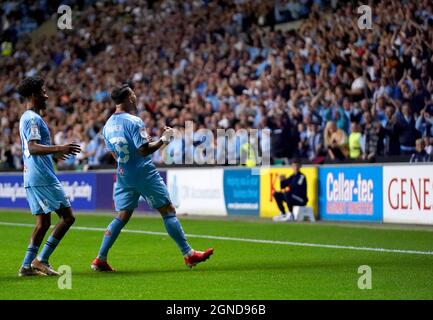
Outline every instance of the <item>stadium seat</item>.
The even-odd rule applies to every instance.
[[[304,221],[306,217],[310,222],[315,222],[315,218],[313,208],[308,206],[294,206],[293,209],[293,213],[296,221]]]
[[[273,163],[275,165],[288,165],[290,163],[288,158],[284,157],[285,158],[274,158]]]

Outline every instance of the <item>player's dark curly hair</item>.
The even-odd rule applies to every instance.
[[[38,76],[31,76],[33,77],[28,77],[23,80],[22,81],[19,86],[18,85],[17,91],[21,96],[26,98],[31,96],[33,94],[40,93],[44,84],[44,79]]]
[[[127,98],[129,94],[130,90],[129,92],[130,86],[127,84],[125,84],[120,87],[113,89],[113,91],[111,93],[111,97],[116,104],[120,104],[124,102]]]

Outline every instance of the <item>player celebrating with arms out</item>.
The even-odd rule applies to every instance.
[[[117,163],[117,180],[114,192],[115,208],[119,215],[107,226],[98,255],[91,264],[91,268],[96,271],[114,271],[107,262],[108,251],[116,240],[121,230],[129,220],[137,206],[140,195],[144,197],[150,206],[160,212],[167,232],[176,243],[184,257],[185,264],[191,268],[195,265],[207,259],[213,252],[212,247],[203,252],[193,250],[187,241],[181,225],[176,216],[175,208],[172,204],[166,187],[160,175],[152,161],[151,154],[170,142],[170,138],[173,134],[171,128],[165,127],[163,136],[157,141],[149,142],[143,121],[129,112],[136,111],[136,95],[127,84],[113,90],[111,96],[116,105],[116,111],[109,119],[103,129],[103,134],[107,146]]]
[[[58,179],[55,174],[52,159],[53,155],[61,159],[66,159],[68,155],[74,155],[80,152],[80,146],[74,144],[52,146],[49,128],[41,117],[41,113],[46,109],[46,102],[48,98],[44,85],[44,80],[39,77],[30,77],[23,80],[16,91],[25,99],[27,110],[21,115],[19,127],[23,153],[24,167],[24,185],[27,197],[32,214],[36,216],[36,226],[32,234],[26,254],[18,275],[22,276],[45,275],[60,275],[48,264],[48,259],[56,247],[75,220],[70,204]],[[46,242],[39,256],[36,257],[40,246],[51,224],[51,211],[56,212],[60,218]]]

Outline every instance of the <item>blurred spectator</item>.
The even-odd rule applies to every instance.
[[[423,139],[417,139],[416,142],[416,147],[415,152],[411,155],[410,159],[410,163],[424,162],[428,162],[432,161],[431,155],[428,154],[425,149],[425,144]]]
[[[383,143],[384,152],[382,153],[385,155],[395,156],[400,154],[400,141],[399,134],[397,130],[395,125],[397,120],[395,113],[395,108],[392,106],[387,106],[385,112],[385,118],[382,123],[382,128],[384,136]]]
[[[430,104],[425,108],[421,110],[416,122],[415,126],[418,131],[420,132],[422,137],[428,137],[433,136],[433,104]]]
[[[318,129],[318,125],[312,121],[308,126],[306,140],[306,144],[305,148],[306,158],[315,163],[323,163],[325,156],[326,156],[323,151],[323,137],[322,133]]]
[[[399,135],[400,149],[403,154],[411,154],[415,149],[415,142],[420,135],[419,131],[416,130],[415,125],[415,120],[409,103],[405,102],[402,106],[401,111],[398,112],[396,116],[396,121],[395,126],[397,131]]]
[[[425,149],[426,153],[430,156],[431,159],[433,159],[433,137],[425,137],[424,139]]]
[[[355,122],[354,121],[351,125],[351,132],[349,136],[349,155],[350,159],[360,159],[362,155],[361,140],[361,136],[362,136],[361,132],[361,128],[359,124]]]
[[[11,147],[11,155],[13,158],[13,164],[12,168],[14,168],[20,170],[23,168],[22,161],[22,149],[21,140],[19,136],[19,135],[15,137],[13,145]]]
[[[91,167],[97,167],[101,164],[101,160],[104,155],[106,152],[106,148],[103,139],[102,135],[99,134],[96,136],[91,140],[86,140],[88,141],[84,149],[87,161],[87,164]]]
[[[363,118],[364,122],[364,131],[363,129],[364,135],[364,152],[363,156],[364,160],[373,161],[377,155],[383,155],[383,130],[379,121],[373,121],[373,119],[370,112],[366,111]]]
[[[324,143],[327,150],[328,157],[332,160],[342,160],[346,159],[348,151],[347,148],[347,137],[342,129],[338,129],[334,121],[329,121],[326,125],[324,135]]]
[[[271,149],[272,155],[271,153],[272,158],[291,158],[291,154],[287,147],[287,145],[294,139],[291,135],[290,126],[291,126],[290,119],[286,117],[285,119],[278,117],[272,122],[271,126]]]

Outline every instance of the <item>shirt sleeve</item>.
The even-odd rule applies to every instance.
[[[26,122],[25,130],[25,137],[26,135],[28,141],[36,140],[37,141],[41,140],[41,136],[40,132],[41,124],[39,119],[34,117],[33,117]]]
[[[111,144],[107,138],[107,137],[104,136],[104,138],[105,144],[109,152],[114,152],[114,148],[112,144]]]
[[[305,176],[301,174],[301,176],[300,174],[297,182],[298,185],[304,185],[305,183]]]
[[[132,128],[131,137],[134,144],[137,149],[138,149],[142,146],[148,143],[147,136],[148,136],[143,122],[141,121],[133,125]]]
[[[289,178],[282,180],[280,183],[280,187],[281,189],[285,189],[285,188],[289,187],[290,183],[290,178]]]
[[[105,125],[102,131],[102,135],[101,135],[105,143],[106,149],[110,152],[114,152],[114,148],[112,144],[109,141],[109,137],[107,137],[105,129]],[[98,146],[97,140],[95,144],[95,149],[97,149],[97,144]],[[98,137],[95,138],[98,139]]]

